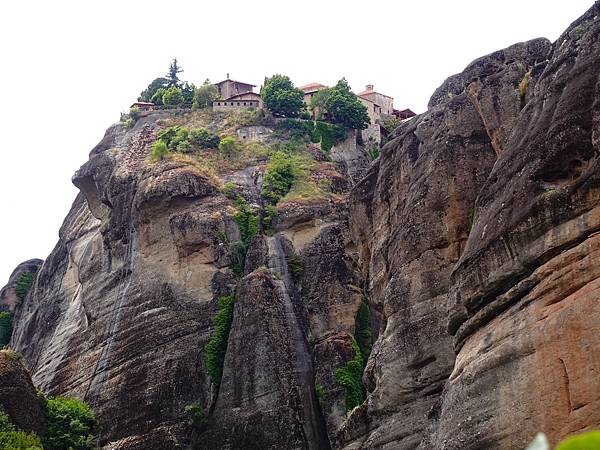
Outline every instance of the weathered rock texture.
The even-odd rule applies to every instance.
[[[243,268],[232,270],[240,256],[230,244],[243,238],[234,218],[235,202],[220,192],[219,184],[232,181],[251,209],[266,212],[261,192],[265,158],[216,175],[190,156],[177,155],[155,163],[148,162],[150,147],[165,120],[186,120],[167,111],[149,114],[128,131],[113,125],[72,180],[81,190],[62,227],[57,247],[45,261],[25,302],[16,308],[12,345],[22,353],[37,385],[51,394],[74,395],[89,401],[99,416],[103,449],[209,448],[214,449],[522,449],[538,430],[546,432],[552,442],[577,431],[600,426],[600,333],[598,303],[600,236],[599,183],[600,121],[600,2],[596,4],[554,44],[542,38],[515,45],[474,61],[460,74],[451,77],[432,95],[428,111],[402,124],[369,170],[365,153],[352,137],[326,155],[313,145],[307,146],[317,168],[310,175],[331,185],[331,196],[281,201],[273,224],[250,241]],[[363,376],[367,399],[347,415],[344,392],[335,373],[354,358],[353,336],[362,299],[368,301],[375,342]],[[202,351],[213,331],[218,298],[235,294],[234,312],[220,387],[210,381]],[[273,142],[270,128],[238,128],[241,139]],[[199,403],[208,413],[207,423],[193,428],[184,406]],[[210,129],[217,129],[226,116],[213,116]]]
[[[385,147],[379,162],[354,191],[350,215],[372,301],[383,313],[383,327],[364,376],[369,393],[366,403],[351,417],[339,433],[338,445],[349,448],[440,449],[525,448],[537,431],[545,431],[552,442],[577,431],[600,426],[598,365],[600,356],[597,294],[598,276],[595,264],[598,205],[597,158],[600,148],[600,45],[600,7],[598,3],[553,44],[541,39],[516,45],[477,60],[462,73],[448,79],[433,95],[428,111],[397,129],[395,139]]]
[[[43,261],[39,259],[31,259],[19,264],[11,274],[8,282],[0,291],[0,311],[7,311],[14,312],[20,302],[16,290],[16,282],[23,274],[30,273],[34,275],[36,274]]]
[[[20,361],[19,355],[12,351],[8,350],[0,350],[0,410],[7,414],[15,425],[20,429],[42,435],[46,429],[46,408],[43,400],[38,396],[29,374]]]

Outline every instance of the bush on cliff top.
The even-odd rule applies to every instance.
[[[4,432],[0,432],[0,449],[11,450],[42,450],[43,448],[40,439],[33,433],[29,433],[22,431],[8,431]]]
[[[210,378],[215,385],[219,386],[221,381],[225,356],[227,348],[228,339],[233,319],[235,297],[232,295],[223,297],[218,300],[218,311],[213,320],[215,327],[207,344],[204,349],[205,361]]]

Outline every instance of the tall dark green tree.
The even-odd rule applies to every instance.
[[[277,74],[270,78],[266,78],[263,86],[261,89],[261,95],[265,105],[275,117],[298,117],[304,110],[304,93],[295,87],[289,77]]]
[[[188,83],[187,81],[183,83],[183,85],[181,89],[183,97],[183,105],[190,107],[191,107],[194,100],[194,96],[196,92],[196,88],[194,84],[192,83]]]
[[[174,86],[178,87],[182,84],[178,76],[179,73],[183,72],[183,70],[178,64],[177,58],[174,58],[170,64],[169,70],[167,74],[167,82],[169,87]]]
[[[139,98],[138,96],[138,101],[151,102],[152,98],[156,93],[160,89],[164,89],[168,85],[168,81],[165,77],[160,77],[153,80],[144,91],[141,92]]]
[[[336,85],[330,89],[329,95],[325,102],[325,107],[328,115],[332,121],[346,128],[360,130],[364,129],[369,125],[370,121],[366,107],[359,101],[356,95],[352,93],[346,80],[343,77]]]

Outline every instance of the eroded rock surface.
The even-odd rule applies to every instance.
[[[72,180],[81,189],[60,231],[60,241],[41,267],[26,301],[16,305],[12,345],[20,352],[37,385],[48,393],[82,397],[96,410],[101,426],[100,446],[109,450],[196,448],[225,449],[523,449],[537,431],[545,431],[553,443],[572,432],[600,426],[598,297],[600,105],[600,2],[596,4],[553,44],[543,38],[517,44],[474,61],[460,74],[448,78],[432,96],[428,111],[402,124],[372,165],[353,136],[327,153],[308,143],[305,156],[312,158],[311,181],[332,188],[311,198],[299,195],[280,201],[269,225],[263,222],[267,209],[261,190],[267,164],[264,149],[245,149],[252,161],[225,161],[218,171],[187,155],[173,155],[156,163],[149,160],[150,146],[166,123],[183,123],[187,116],[161,111],[140,119],[130,131],[113,125]],[[363,375],[366,401],[346,412],[346,393],[335,373],[353,360],[359,310],[366,303],[370,312],[369,330],[375,341]],[[219,297],[236,296],[220,386],[210,379],[203,350],[214,331]],[[268,128],[253,125],[233,130],[230,120],[227,130],[261,146],[276,140]],[[240,195],[257,218],[255,237],[240,225]],[[194,425],[185,407],[193,404],[207,412],[207,419]],[[226,116],[212,115],[209,129],[218,131]],[[226,181],[236,189],[223,190]]]

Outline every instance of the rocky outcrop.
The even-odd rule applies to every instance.
[[[22,430],[35,433],[42,436],[46,429],[46,409],[45,400],[38,395],[29,374],[20,361],[20,355],[10,350],[0,350],[0,410],[7,414],[15,425]]]
[[[577,431],[599,426],[598,273],[600,102],[600,2],[553,44],[543,38],[515,45],[479,59],[443,83],[430,100],[428,111],[400,125],[373,165],[353,135],[326,154],[308,142],[301,157],[312,158],[309,181],[316,186],[312,198],[301,191],[270,208],[260,192],[269,149],[258,147],[282,139],[261,126],[237,127],[225,114],[154,112],[140,119],[131,130],[114,124],[72,180],[81,189],[62,227],[58,244],[41,267],[24,303],[13,302],[16,323],[11,344],[21,352],[36,384],[50,394],[71,395],[86,399],[98,414],[103,449],[246,448],[275,449],[523,449],[537,431],[545,431],[552,442]],[[149,159],[150,147],[165,124],[185,124],[186,120],[254,140],[235,161],[175,154],[157,162]],[[219,298],[236,298],[220,383],[210,377],[204,348],[215,332]],[[362,379],[354,394],[367,399],[355,408],[338,374],[369,351],[357,343],[360,333],[375,339]],[[208,415],[190,420],[189,405]]]
[[[21,302],[21,301],[16,292],[16,284],[20,277],[28,273],[32,273],[32,284],[34,276],[43,263],[43,261],[39,259],[30,259],[18,265],[11,274],[7,283],[0,291],[0,311],[5,311],[14,312],[17,307]]]
[[[350,216],[373,304],[383,311],[383,327],[364,376],[369,393],[366,403],[349,419],[338,436],[340,446],[350,448],[446,449],[524,448],[538,430],[547,432],[552,442],[579,430],[598,426],[596,364],[598,348],[594,295],[597,277],[594,266],[597,196],[598,113],[600,52],[598,44],[600,7],[598,3],[553,45],[540,39],[516,45],[475,61],[462,73],[448,79],[433,95],[428,112],[401,126],[375,166],[354,191]]]

